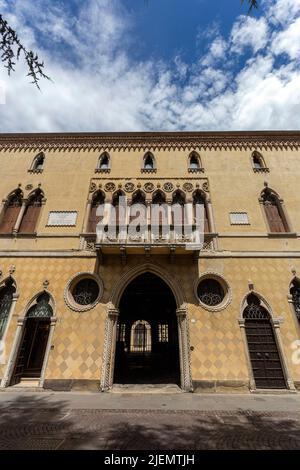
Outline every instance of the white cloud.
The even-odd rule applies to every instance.
[[[300,10],[300,0],[265,0],[265,2],[268,6],[268,11],[271,22],[279,23],[283,24],[292,22],[299,14]]]
[[[258,51],[266,46],[268,39],[268,27],[265,18],[256,19],[250,16],[240,16],[235,23],[232,29],[231,34],[231,52],[242,53],[245,47],[251,47],[254,53],[258,52]]]
[[[286,53],[291,59],[295,59],[300,57],[300,16],[291,24],[284,30],[276,34],[275,35],[272,45],[272,50],[275,54]]]
[[[264,18],[240,17],[235,20],[229,38],[221,36],[217,28],[211,29],[207,54],[199,58],[198,62],[189,67],[177,54],[172,62],[134,61],[130,55],[130,29],[132,20],[122,8],[119,0],[87,0],[83,3],[78,0],[79,12],[78,16],[70,16],[60,3],[43,0],[32,1],[12,0],[15,14],[3,10],[26,44],[38,52],[45,62],[47,74],[51,76],[53,82],[43,81],[41,92],[27,82],[25,65],[19,62],[15,73],[8,79],[4,70],[0,67],[0,80],[6,82],[6,105],[0,105],[0,122],[2,131],[40,132],[45,131],[113,131],[156,130],[277,129],[300,128],[300,75],[298,62],[299,54],[299,12],[300,0],[273,0]],[[43,38],[51,47],[38,46],[36,29],[31,24],[35,24]],[[290,8],[293,16],[288,18],[283,7],[285,2],[291,2]],[[285,63],[276,61],[277,54],[288,53]],[[231,66],[238,58],[243,66],[238,70]],[[251,58],[243,57],[244,52],[252,51]]]

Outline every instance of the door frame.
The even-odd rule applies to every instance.
[[[119,282],[114,288],[111,294],[110,300],[107,305],[107,314],[105,326],[105,333],[100,387],[102,391],[107,391],[111,389],[113,385],[117,332],[117,325],[119,314],[119,304],[123,293],[125,289],[136,277],[147,272],[154,274],[163,280],[170,288],[174,296],[177,306],[176,312],[178,329],[179,358],[180,366],[180,377],[181,389],[186,392],[193,392],[191,369],[190,345],[189,332],[188,309],[184,298],[182,290],[179,285],[169,273],[159,266],[149,263],[131,269],[122,276]]]
[[[244,297],[241,303],[240,313],[240,317],[238,321],[241,331],[244,347],[245,354],[249,377],[250,392],[254,392],[260,390],[265,390],[263,389],[258,389],[255,382],[249,350],[247,337],[246,334],[246,321],[243,316],[245,308],[247,304],[247,298],[251,293],[258,297],[261,301],[264,307],[269,313],[269,320],[273,330],[274,337],[278,352],[284,377],[286,384],[287,390],[296,391],[295,386],[291,375],[289,369],[287,361],[284,352],[284,348],[281,337],[280,326],[284,320],[280,317],[274,317],[274,315],[271,307],[261,294],[258,293],[251,289]]]
[[[20,316],[18,316],[17,321],[16,330],[7,365],[4,375],[1,381],[1,388],[9,387],[11,382],[21,344],[22,339],[23,337],[25,324],[27,319],[26,315],[29,309],[40,295],[43,293],[42,291],[32,297],[28,303]],[[48,291],[49,290],[44,289],[45,293],[46,291],[50,298],[50,304],[53,311],[53,316],[49,317],[50,323],[50,329],[46,348],[44,356],[43,367],[42,365],[41,375],[39,379],[39,387],[43,387],[45,376],[47,366],[49,358],[54,331],[57,320],[56,313],[56,308],[55,303],[52,296]]]

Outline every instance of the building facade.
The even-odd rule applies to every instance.
[[[232,391],[245,392],[272,389],[295,391],[300,389],[300,197],[298,191],[300,175],[300,132],[243,132],[192,133],[10,134],[0,135],[1,182],[0,239],[0,371],[1,387],[33,385],[56,390],[85,389],[107,391],[117,384],[176,384],[184,391]],[[118,225],[115,234],[105,238],[96,236],[96,228],[102,219],[98,209],[106,204],[114,208]],[[173,205],[180,207],[184,221],[185,207],[190,205],[192,217],[191,232],[180,231],[174,221]],[[136,203],[145,208],[146,224],[134,234],[129,234],[128,227],[135,217],[132,211]],[[154,234],[149,228],[153,220],[151,204],[164,206],[170,232],[164,234],[160,216],[156,217]],[[197,230],[193,215],[198,206],[203,210],[204,239],[201,246],[192,243]],[[121,231],[119,196],[126,200],[126,208]],[[104,227],[105,232],[111,219],[109,212]]]

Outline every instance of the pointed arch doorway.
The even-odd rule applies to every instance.
[[[287,384],[282,361],[269,311],[258,296],[252,293],[247,296],[246,303],[243,313],[246,337],[253,376],[256,389],[287,389]]]
[[[168,285],[158,276],[147,271],[133,279],[124,291],[120,300],[117,326],[114,377],[114,384],[175,384],[180,385],[180,371],[178,325],[176,313],[176,303],[173,293]]]
[[[45,359],[46,351],[48,343],[51,325],[51,321],[53,314],[53,310],[50,304],[50,297],[48,293],[44,292],[36,298],[36,302],[29,308],[24,319],[20,341],[10,382],[10,385],[15,385],[19,383],[24,379],[40,379]]]

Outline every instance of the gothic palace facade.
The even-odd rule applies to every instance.
[[[300,389],[300,199],[299,193],[300,167],[300,132],[251,132],[175,133],[24,134],[0,134],[1,175],[0,242],[0,371],[1,387],[32,386],[56,390],[86,389],[107,391],[117,384],[177,384],[183,391],[244,392],[272,389],[295,391]],[[108,241],[95,237],[99,206],[108,203],[118,209],[118,196],[127,197],[126,221],[130,223],[132,205],[138,203],[145,207],[148,227],[140,235],[120,237],[119,231]],[[171,208],[175,203],[184,208],[188,202],[192,208],[203,206],[205,222],[204,245],[200,248],[189,249],[190,235],[176,233]],[[152,203],[166,206],[170,232],[165,237],[159,229],[154,236],[149,229]]]

